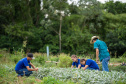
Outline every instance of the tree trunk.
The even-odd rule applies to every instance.
[[[61,33],[62,21],[62,15],[60,15],[60,23],[59,36],[59,53],[61,53]]]

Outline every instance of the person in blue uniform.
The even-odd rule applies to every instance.
[[[80,63],[85,66],[81,69],[87,70],[85,69],[94,70],[99,70],[99,66],[97,64],[94,60],[89,59],[85,60],[87,59],[80,59]]]
[[[26,57],[22,59],[16,64],[15,69],[15,70],[18,75],[18,77],[26,75],[24,76],[30,76],[31,73],[32,75],[32,71],[38,71],[38,68],[34,68],[36,67],[30,62],[33,58],[34,60],[33,54],[32,53],[28,53],[27,57]],[[32,68],[31,69],[31,67],[32,67]]]
[[[71,67],[72,69],[75,65],[77,69],[78,68],[84,67],[84,65],[81,65],[80,60],[81,59],[78,59],[76,55],[72,55],[71,58],[73,62]]]

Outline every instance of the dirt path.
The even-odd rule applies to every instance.
[[[123,63],[109,63],[110,66],[119,66]],[[99,65],[102,63],[97,63]]]
[[[119,66],[123,63],[109,63],[109,65],[114,66]]]

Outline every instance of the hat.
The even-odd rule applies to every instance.
[[[27,57],[29,57],[33,59],[36,59],[34,58],[32,53],[28,53]]]
[[[99,36],[93,36],[90,41],[91,44],[93,44],[93,39],[97,39],[95,38],[99,39]]]

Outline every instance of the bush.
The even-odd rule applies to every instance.
[[[22,59],[22,56],[20,55],[11,55],[11,61],[12,61],[16,64],[18,61]]]
[[[61,54],[59,57],[60,62],[59,62],[58,66],[61,67],[70,67],[72,65],[72,61],[70,56],[68,56],[65,54]]]
[[[59,60],[59,58],[54,56],[54,58],[52,55],[51,60],[51,61],[55,61],[58,62]]]
[[[4,57],[3,56],[3,54],[0,54],[0,58]]]
[[[33,60],[32,61],[32,62],[36,62],[35,61],[41,64],[42,65],[46,64],[45,63],[45,57],[43,56],[38,56]]]
[[[16,57],[14,57],[13,60],[15,64],[20,60]]]

